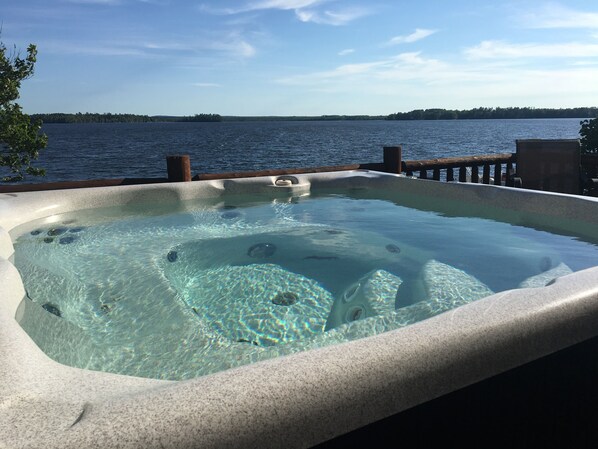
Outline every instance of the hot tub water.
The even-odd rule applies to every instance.
[[[189,378],[276,356],[359,338],[404,326],[505,289],[542,286],[558,276],[597,264],[598,247],[574,238],[485,219],[456,217],[404,207],[389,201],[359,198],[343,193],[273,200],[231,197],[224,202],[191,202],[152,212],[142,207],[100,209],[54,216],[16,228],[15,264],[21,273],[28,294],[17,315],[22,326],[48,355],[60,362],[79,367],[154,378],[177,379]]]

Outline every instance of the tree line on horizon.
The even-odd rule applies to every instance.
[[[120,113],[82,113],[51,113],[31,114],[31,118],[35,120],[40,120],[44,123],[134,123],[157,122],[218,122],[222,121],[222,117],[218,114],[197,114],[193,116],[153,116],[132,114]]]
[[[223,116],[223,121],[232,122],[266,121],[345,121],[368,120],[383,120],[387,117],[383,115],[376,116],[366,115],[331,115],[309,116],[298,116],[295,115],[291,116]]]
[[[352,120],[433,120],[486,119],[536,119],[559,118],[598,118],[598,107],[554,108],[512,107],[500,108],[502,107],[491,108],[481,107],[467,110],[457,110],[437,108],[412,110],[408,112],[399,112],[383,116],[355,115],[286,116],[222,116],[218,114],[209,114],[203,113],[190,116],[176,116],[158,115],[154,116],[122,113],[53,113],[31,114],[31,119],[40,120],[44,123],[131,123],[154,122],[210,122],[265,121],[327,121]]]
[[[598,117],[598,107],[556,108],[511,107],[502,108],[500,107],[492,108],[480,107],[467,110],[456,110],[436,108],[430,109],[419,109],[406,112],[398,112],[387,116],[386,120],[446,120],[469,119],[534,119],[557,118],[593,118]]]
[[[218,122],[227,121],[231,122],[254,121],[327,121],[350,120],[383,120],[387,116],[351,115],[332,115],[310,116],[222,116],[218,114],[198,114],[191,116],[178,116],[158,115],[154,116],[122,113],[82,113],[46,113],[30,114],[31,118],[35,120],[40,120],[44,123],[134,123],[157,122]]]

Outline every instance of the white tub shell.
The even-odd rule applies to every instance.
[[[512,290],[497,294],[401,329],[343,344],[264,361],[186,381],[169,382],[84,370],[62,365],[45,356],[14,319],[25,293],[21,278],[11,261],[13,246],[9,232],[17,226],[44,217],[80,209],[144,202],[176,202],[193,198],[274,190],[276,177],[259,178],[5,194],[0,194],[0,415],[0,448],[114,448],[308,447],[598,335],[598,266],[569,275],[544,288]],[[365,188],[375,186],[460,202],[465,207],[482,205],[504,214],[532,213],[544,220],[554,220],[555,226],[577,226],[582,233],[598,232],[598,203],[596,199],[491,186],[427,181],[367,171],[296,175],[301,193],[317,187]],[[295,186],[284,185],[285,194],[292,193]]]

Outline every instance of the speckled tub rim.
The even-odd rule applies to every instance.
[[[297,184],[276,186],[276,177],[6,194],[0,194],[0,428],[0,447],[80,448],[243,447],[308,447],[587,339],[598,335],[598,266],[562,277],[546,287],[502,292],[407,327],[368,338],[260,362],[185,381],[169,382],[71,368],[49,359],[24,332],[15,319],[18,307],[25,294],[19,274],[10,261],[14,250],[9,231],[19,225],[46,216],[87,208],[143,202],[175,202],[200,197],[215,197],[236,193],[267,192],[286,195],[305,193],[311,188],[380,188],[457,201],[464,205],[481,205],[513,214],[525,211],[562,222],[573,219],[589,230],[598,225],[598,199],[473,184],[441,183],[361,170],[344,172],[297,175]]]

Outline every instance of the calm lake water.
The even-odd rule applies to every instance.
[[[166,177],[165,156],[172,154],[190,154],[193,174],[273,168],[292,168],[382,161],[382,146],[402,144],[404,159],[419,159],[510,152],[515,152],[515,139],[542,138],[579,138],[580,119],[538,119],[530,120],[387,121],[232,122],[210,123],[128,123],[106,124],[48,124],[43,127],[49,139],[49,145],[43,152],[37,165],[46,168],[47,176],[43,178],[30,178],[27,182],[45,182],[67,180],[131,177]]]

